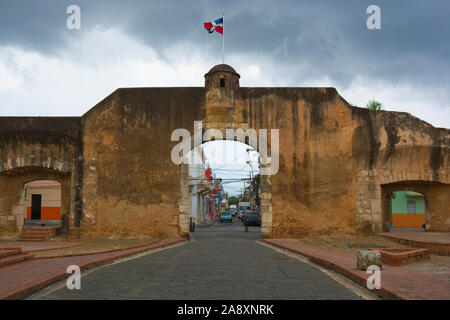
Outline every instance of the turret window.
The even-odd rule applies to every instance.
[[[225,88],[227,92],[229,90],[239,89],[239,80],[240,76],[231,66],[221,64],[214,67],[205,75],[205,86],[208,90],[216,88]]]

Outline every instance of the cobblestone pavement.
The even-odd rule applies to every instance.
[[[256,242],[260,237],[260,227],[250,227],[250,232],[245,233],[241,221],[236,221],[232,223],[217,223],[209,227],[198,227],[194,234],[195,240],[181,246],[157,252],[103,267],[82,277],[80,290],[69,290],[65,287],[49,293],[42,299],[269,299],[361,299],[357,295],[315,267],[262,245]]]

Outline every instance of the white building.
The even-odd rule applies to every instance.
[[[206,157],[201,146],[196,146],[189,154],[189,188],[191,196],[191,216],[198,222],[206,222],[206,204],[205,195],[206,195],[212,192],[213,188],[212,182],[205,176],[205,171],[208,167],[208,165]]]

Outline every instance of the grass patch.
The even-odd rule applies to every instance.
[[[336,249],[352,251],[356,251],[363,250],[371,248],[405,248],[405,246],[380,236],[371,234],[359,234],[355,235],[341,234],[339,235],[311,235],[304,238],[300,239],[300,241],[306,244],[313,245],[325,249]]]
[[[110,250],[120,249],[124,249],[140,245],[143,245],[152,241],[152,239],[84,239],[82,244],[78,246],[74,247],[56,249],[52,250],[38,251],[33,253],[35,257],[45,257],[61,255],[80,254],[92,253]]]

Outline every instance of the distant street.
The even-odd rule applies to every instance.
[[[241,222],[237,219],[231,223],[217,223],[208,227],[197,227],[194,234],[195,240],[184,245],[103,267],[82,277],[80,290],[69,290],[65,287],[40,298],[47,299],[267,299],[271,300],[282,299],[360,299],[357,295],[314,267],[264,246],[256,242],[260,237],[260,227],[249,227],[249,232],[245,233]]]

